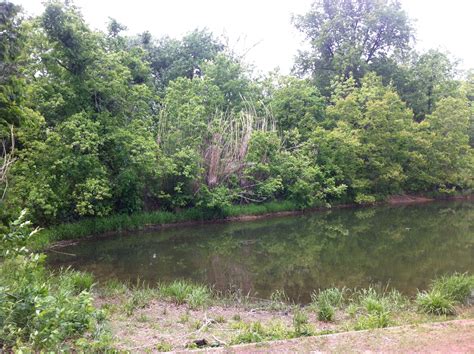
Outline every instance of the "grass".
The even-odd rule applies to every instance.
[[[173,348],[172,345],[166,342],[161,342],[157,344],[156,343],[155,349],[159,352],[168,352],[172,351]]]
[[[89,236],[103,234],[109,232],[117,232],[142,230],[152,226],[192,221],[201,221],[249,215],[259,215],[278,212],[300,210],[295,203],[288,201],[273,202],[258,204],[234,205],[226,207],[217,215],[202,209],[196,208],[189,208],[176,213],[167,211],[163,211],[143,212],[131,214],[116,214],[104,217],[92,218],[83,219],[79,221],[52,226],[46,229],[41,230],[31,241],[30,247],[37,250],[46,248],[52,242],[75,239],[80,239]]]
[[[434,280],[431,285],[432,290],[442,294],[451,300],[456,302],[463,303],[468,299],[474,289],[474,275],[456,273],[450,276],[443,276]]]
[[[199,334],[187,340],[193,340],[202,336],[219,338],[205,346],[254,343],[312,335],[320,335],[351,330],[367,330],[391,326],[436,321],[438,316],[456,314],[455,310],[459,310],[460,317],[465,312],[460,305],[466,299],[459,294],[467,294],[466,287],[471,278],[466,275],[456,274],[439,278],[432,282],[430,288],[411,299],[394,290],[372,287],[365,289],[342,289],[332,288],[314,292],[311,304],[304,306],[291,304],[283,291],[276,291],[265,301],[247,296],[243,302],[237,297],[220,294],[205,286],[181,280],[166,284],[158,284],[158,288],[152,289],[139,282],[134,286],[125,290],[114,281],[107,282],[107,294],[118,294],[113,302],[117,309],[112,315],[120,321],[139,324],[139,328],[154,328],[161,333],[164,327],[169,336],[182,336],[182,331]],[[152,299],[160,300],[149,309],[135,313],[134,309],[146,307]],[[315,330],[322,325],[316,319],[332,323],[324,325],[324,330]],[[233,310],[230,314],[227,309],[224,316],[221,311],[225,308]],[[100,287],[94,287],[94,291],[103,293]],[[151,311],[157,311],[159,323]],[[172,302],[178,306],[170,306],[165,302]],[[286,307],[283,316],[280,305]],[[155,350],[160,350],[161,341]],[[188,342],[189,348],[193,346],[192,342]],[[456,296],[460,301],[453,300]],[[160,340],[170,340],[166,337]],[[233,299],[234,303],[228,302]]]
[[[206,286],[193,284],[183,280],[178,280],[168,284],[159,284],[159,291],[162,296],[179,305],[188,304],[190,308],[195,309],[200,308],[204,308],[211,302],[212,296],[211,290]]]
[[[333,306],[328,303],[324,303],[319,304],[318,307],[318,318],[320,321],[329,322],[334,321],[335,315],[335,310]]]
[[[255,343],[272,340],[277,340],[290,338],[292,337],[290,333],[286,327],[280,321],[276,321],[267,325],[263,325],[260,321],[257,321],[249,323],[239,322],[233,327],[238,330],[238,334],[231,340],[231,344],[236,344]]]
[[[125,313],[126,311],[127,316],[131,316],[136,309],[143,308],[147,307],[149,303],[156,295],[155,290],[148,287],[138,287],[133,290],[124,305]]]
[[[419,293],[416,300],[419,309],[424,312],[429,314],[440,315],[453,315],[456,313],[455,306],[456,302],[438,290],[431,289],[431,291]]]
[[[342,305],[344,301],[344,295],[347,289],[343,288],[341,289],[335,288],[331,288],[317,292],[315,292],[311,295],[312,303],[316,305],[327,304],[336,307],[338,307]]]
[[[74,271],[68,268],[60,272],[60,277],[61,281],[66,284],[75,294],[79,294],[84,291],[90,291],[94,284],[94,279],[92,274],[86,272]]]
[[[345,301],[344,297],[347,289],[330,288],[325,290],[319,290],[318,292],[314,292],[311,296],[312,301],[311,306],[317,310],[318,317],[319,321],[330,322],[334,321],[336,312],[336,308],[341,307]]]
[[[385,311],[376,311],[378,312],[373,312],[358,318],[355,327],[356,330],[362,330],[380,328],[384,328],[389,326],[391,322],[390,317],[390,313]]]
[[[429,290],[424,292],[419,292],[416,300],[419,310],[429,314],[439,315],[443,315],[447,316],[456,314],[456,305],[464,303],[468,300],[474,290],[474,275],[456,273],[449,276],[443,276],[436,279],[432,282]]]

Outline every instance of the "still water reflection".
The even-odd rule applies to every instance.
[[[113,277],[123,280],[141,279],[153,284],[159,281],[171,281],[180,277],[211,285],[220,290],[234,288],[261,297],[268,297],[275,289],[283,289],[295,301],[307,301],[312,290],[331,286],[364,287],[371,284],[396,288],[409,295],[427,286],[430,279],[445,273],[474,271],[474,202],[450,202],[413,205],[334,210],[326,212],[248,222],[237,222],[172,228],[156,232],[124,234],[101,240],[87,241],[60,250],[77,256],[50,253],[49,260],[54,267],[70,265],[74,268],[93,272],[100,281]]]

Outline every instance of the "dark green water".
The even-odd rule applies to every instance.
[[[394,287],[409,295],[427,286],[430,280],[440,275],[457,271],[474,273],[474,202],[436,202],[426,204],[335,210],[304,215],[254,221],[169,228],[158,232],[122,234],[106,239],[85,242],[59,250],[77,255],[70,256],[53,253],[49,254],[49,261],[54,267],[70,265],[74,268],[93,272],[100,281],[114,277],[123,280],[139,278],[154,284],[159,281],[171,281],[180,277],[211,285],[220,290],[239,289],[259,297],[268,297],[275,289],[283,289],[295,301],[307,301],[312,290],[334,286],[363,287],[370,285]]]

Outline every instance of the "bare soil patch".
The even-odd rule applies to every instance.
[[[215,351],[234,353],[303,352],[334,352],[338,353],[357,352],[382,352],[427,353],[474,353],[474,320],[459,320],[389,328],[364,331],[340,333],[336,334],[279,341],[248,345],[241,345],[230,348],[220,348]]]

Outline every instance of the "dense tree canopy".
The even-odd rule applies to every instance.
[[[302,208],[344,202],[371,203],[399,193],[422,193],[449,194],[470,191],[474,185],[473,125],[474,89],[472,72],[462,79],[453,60],[447,54],[434,50],[418,54],[410,48],[413,33],[410,20],[396,0],[317,0],[307,14],[294,18],[295,24],[309,38],[311,50],[300,53],[295,63],[299,73],[311,75],[303,78],[272,73],[257,79],[248,66],[208,30],[196,30],[179,39],[154,37],[148,32],[135,36],[124,36],[125,26],[111,18],[106,33],[91,30],[76,7],[67,2],[48,1],[42,16],[22,20],[20,9],[8,2],[0,2],[0,133],[3,149],[0,166],[9,164],[0,181],[3,192],[8,177],[8,188],[1,200],[1,217],[5,220],[16,211],[27,206],[35,222],[45,225],[83,218],[158,209],[178,210],[195,207],[218,216],[226,205],[241,203],[258,203],[274,200],[290,200]]]
[[[299,54],[296,64],[298,71],[311,74],[317,85],[324,89],[324,93],[329,93],[330,80],[336,75],[342,75],[347,79],[350,75],[358,80],[364,76],[374,63],[396,55],[400,55],[407,51],[412,37],[412,29],[409,19],[397,0],[316,0],[307,14],[295,17],[294,21],[297,28],[304,33],[311,45],[311,50]]]

